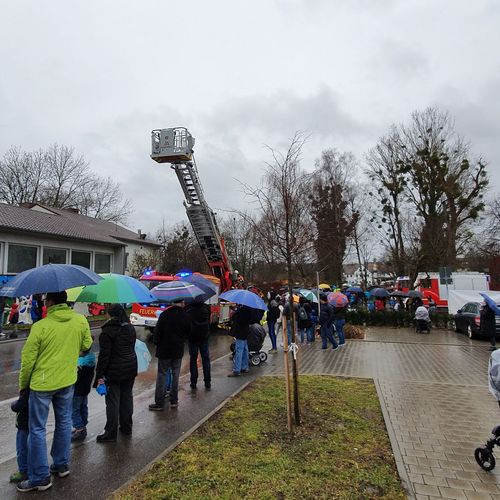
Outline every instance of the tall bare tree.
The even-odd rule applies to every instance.
[[[124,198],[118,183],[109,178],[102,178],[92,171],[82,155],[77,155],[74,149],[63,145],[53,144],[46,149],[28,152],[12,146],[0,161],[0,201],[11,204],[34,203],[42,203],[57,208],[77,208],[82,214],[113,222],[125,222],[131,211],[131,201]]]
[[[309,252],[312,247],[313,236],[311,218],[308,208],[308,187],[310,180],[300,167],[301,152],[307,137],[301,132],[296,132],[287,150],[283,153],[269,147],[273,160],[268,163],[264,177],[260,187],[255,188],[246,186],[246,193],[256,202],[258,209],[258,222],[253,225],[259,237],[261,244],[271,258],[286,265],[288,278],[292,329],[292,342],[295,346],[296,333],[293,319],[293,296],[292,289],[294,281],[294,268],[293,263]],[[300,426],[300,411],[298,381],[298,368],[295,354],[292,358],[292,363],[294,394],[294,408],[295,424]]]
[[[401,276],[408,274],[408,259],[405,244],[405,236],[407,229],[404,224],[405,214],[410,209],[405,196],[405,190],[408,182],[405,171],[402,165],[402,153],[398,146],[400,142],[398,131],[394,125],[387,136],[381,138],[376,146],[367,153],[367,161],[368,166],[367,173],[372,184],[372,188],[368,192],[379,206],[374,208],[371,219],[374,223],[387,247],[390,255],[392,266],[396,275]]]
[[[255,277],[255,268],[257,261],[261,256],[259,250],[260,246],[254,226],[255,224],[250,214],[246,212],[242,214],[235,213],[223,219],[220,223],[221,232],[225,240],[225,247],[233,267],[246,281],[254,281]]]

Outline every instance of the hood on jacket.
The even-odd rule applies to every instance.
[[[47,313],[47,317],[55,321],[61,322],[65,322],[70,320],[74,317],[75,313],[71,307],[67,304],[58,304],[48,308]]]

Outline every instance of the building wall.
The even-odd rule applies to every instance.
[[[110,255],[110,261],[111,271],[117,273],[124,273],[124,259],[125,247],[117,247],[96,242],[83,242],[68,240],[57,239],[48,237],[42,237],[26,234],[0,232],[0,275],[12,274],[9,270],[8,263],[9,245],[16,244],[34,247],[37,249],[36,263],[37,267],[43,264],[43,257],[44,249],[51,248],[64,249],[66,252],[66,263],[71,263],[71,256],[74,251],[90,252],[90,268],[95,271],[96,254]]]

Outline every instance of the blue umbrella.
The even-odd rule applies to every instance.
[[[0,289],[0,296],[13,297],[29,296],[29,295],[61,291],[78,286],[85,285],[93,285],[102,280],[102,277],[90,270],[81,266],[68,264],[48,264],[43,266],[27,270],[19,274]]]
[[[372,290],[371,289],[370,293],[372,296],[382,298],[387,297],[389,296],[389,292],[385,289],[381,288],[376,288]]]
[[[224,300],[235,303],[240,305],[244,305],[251,308],[267,311],[267,306],[263,300],[258,296],[254,293],[246,290],[234,289],[236,290],[230,290],[221,294],[219,297]]]
[[[151,360],[151,355],[146,344],[142,340],[136,339],[135,347],[135,351],[137,359],[138,367],[138,373],[145,372],[147,371]]]
[[[161,284],[151,289],[151,294],[156,298],[168,302],[172,302],[181,300],[194,301],[199,301],[204,302],[209,298],[216,294],[216,292],[212,290],[211,292],[205,292],[197,286],[188,282],[179,280],[175,280]]]
[[[214,296],[218,291],[218,286],[214,283],[208,279],[204,277],[199,274],[189,274],[182,277],[182,281],[195,285],[199,288],[206,293],[212,293]]]
[[[363,289],[360,287],[356,286],[352,286],[346,289],[348,290],[345,291],[352,293],[363,293]]]
[[[493,310],[495,314],[500,316],[500,309],[494,300],[486,294],[481,292],[478,293],[484,298],[487,305]]]

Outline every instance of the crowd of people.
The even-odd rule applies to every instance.
[[[71,443],[85,440],[87,436],[88,412],[88,396],[92,387],[105,396],[106,420],[103,432],[97,436],[96,441],[102,443],[116,442],[118,434],[127,436],[133,433],[133,388],[138,369],[136,350],[136,332],[121,304],[112,304],[107,307],[107,320],[99,337],[99,354],[97,358],[91,350],[93,341],[87,319],[73,310],[67,303],[67,293],[48,293],[45,300],[48,315],[33,325],[22,352],[19,380],[20,396],[11,406],[16,413],[16,444],[18,469],[10,478],[20,492],[48,490],[52,485],[52,476],[65,477],[70,474]],[[211,387],[210,358],[208,345],[210,312],[209,306],[203,303],[186,304],[181,299],[168,306],[159,317],[154,336],[158,366],[155,400],[148,408],[153,411],[162,411],[168,394],[171,408],[177,408],[179,377],[184,350],[184,343],[188,342],[190,357],[190,385],[194,391],[197,386],[198,374],[197,359],[200,354],[202,361],[204,385],[208,391]],[[46,427],[50,405],[54,409],[55,427],[50,453],[52,464],[47,460]]]
[[[99,354],[97,358],[91,350],[93,343],[88,321],[68,305],[66,292],[48,293],[45,300],[46,317],[34,323],[23,349],[19,379],[20,395],[11,407],[17,414],[17,435],[16,439],[18,471],[10,476],[19,491],[46,490],[52,486],[52,476],[64,477],[69,474],[71,443],[85,440],[87,436],[88,414],[88,398],[92,387],[105,396],[106,420],[103,432],[96,437],[98,443],[116,442],[119,434],[127,436],[133,432],[133,389],[138,370],[136,351],[136,332],[121,304],[112,304],[107,307],[108,318],[99,337]],[[262,323],[266,322],[271,343],[270,354],[277,353],[279,334],[283,339],[281,345],[285,347],[294,341],[298,344],[314,344],[318,333],[321,340],[321,349],[338,349],[346,345],[344,331],[347,305],[333,307],[325,293],[320,294],[319,303],[294,295],[291,302],[288,295],[272,293],[268,297],[267,312],[243,305],[235,306],[232,314],[230,334],[235,339],[232,367],[229,377],[238,377],[249,370],[249,345],[261,347],[266,335]],[[201,358],[204,388],[209,391],[212,385],[209,347],[210,307],[201,301],[185,304],[183,300],[173,301],[160,315],[153,336],[158,362],[154,400],[149,406],[150,411],[164,411],[167,404],[174,409],[178,406],[179,379],[182,360],[187,342],[190,358],[190,388],[196,391],[198,382],[198,358]],[[55,428],[51,450],[52,464],[49,465],[46,446],[46,426],[50,405],[54,408]]]
[[[270,294],[266,320],[272,346],[269,353],[277,353],[277,340],[279,333],[284,331],[284,323],[286,323],[286,332],[288,345],[292,343],[292,329],[295,325],[295,330],[298,336],[297,340],[299,344],[310,344],[314,342],[318,331],[322,342],[322,349],[326,349],[329,341],[332,345],[334,350],[345,345],[344,327],[346,320],[346,307],[333,307],[328,301],[327,294],[320,294],[320,305],[305,298],[296,296],[291,307],[288,295],[282,298],[279,294]],[[335,337],[335,333],[338,337],[338,343]]]

